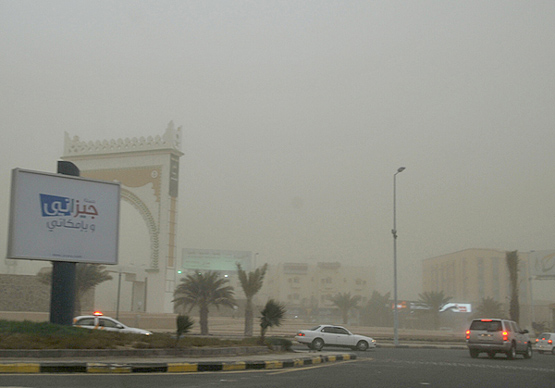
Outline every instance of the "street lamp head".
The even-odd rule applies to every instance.
[[[405,170],[407,168],[403,167],[399,167],[397,171],[399,173]]]

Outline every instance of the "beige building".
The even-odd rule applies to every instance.
[[[511,295],[510,294],[509,274],[506,263],[506,251],[490,249],[467,249],[461,251],[423,260],[423,292],[443,291],[446,296],[451,297],[451,302],[464,303],[471,303],[474,309],[478,306],[483,298],[490,297],[504,305],[507,312]],[[528,260],[528,253],[517,252],[520,260],[519,271],[519,298],[521,309],[521,324],[526,327],[531,325],[532,308],[531,299],[532,293]]]
[[[334,317],[338,311],[329,298],[340,293],[349,293],[353,296],[360,296],[359,306],[365,305],[370,297],[375,284],[375,272],[371,266],[351,266],[336,262],[320,262],[316,263],[283,263],[270,267],[262,293],[262,297],[271,297],[285,304],[290,315],[319,318]],[[357,319],[356,314],[352,319]]]
[[[163,135],[154,137],[95,141],[83,141],[77,137],[65,136],[63,160],[73,162],[80,170],[82,177],[110,181],[119,181],[121,185],[121,200],[118,265],[106,267],[112,274],[113,280],[105,283],[95,289],[95,309],[156,313],[173,313],[173,294],[176,284],[176,270],[177,249],[176,245],[179,173],[179,159],[183,154],[181,150],[181,128],[175,128],[171,121]]]

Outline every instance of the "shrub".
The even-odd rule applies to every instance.
[[[292,346],[292,341],[288,339],[280,337],[269,337],[265,339],[265,344],[270,348],[276,350],[278,349],[290,351]]]
[[[148,336],[137,334],[129,334],[88,329],[69,326],[57,325],[46,322],[16,321],[10,321],[0,320],[0,349],[116,349],[120,348],[159,349],[175,347],[175,336],[170,333],[154,333]],[[194,336],[182,337],[179,345],[189,347],[219,347],[242,346],[256,346],[256,339],[251,338],[240,340],[227,340],[216,338],[210,338]]]

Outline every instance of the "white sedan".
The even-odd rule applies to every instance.
[[[118,321],[112,318],[101,315],[101,314],[96,313],[93,315],[79,316],[73,319],[73,326],[78,327],[90,329],[95,329],[125,333],[138,334],[151,335],[151,332],[143,329],[129,327]]]
[[[300,330],[295,337],[296,341],[302,344],[306,344],[311,349],[320,350],[325,346],[350,347],[350,348],[362,351],[376,347],[376,342],[373,338],[354,334],[345,328],[340,326],[332,325],[320,325],[308,330]]]
[[[555,333],[542,333],[536,340],[535,349],[541,354],[546,353],[550,353],[555,354],[555,342],[554,344],[555,337]]]

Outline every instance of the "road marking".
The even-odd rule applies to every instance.
[[[514,364],[508,365],[501,365],[469,363],[453,362],[445,362],[423,361],[395,360],[390,359],[381,361],[386,363],[399,364],[422,365],[449,366],[452,367],[474,368],[491,369],[502,369],[514,371],[515,370],[525,371],[546,372],[554,372],[555,369],[534,367],[516,366]],[[376,360],[379,364],[380,361]]]
[[[319,368],[335,366],[343,365],[347,363],[351,363],[363,361],[365,360],[348,360],[350,361],[346,361],[337,363],[321,363],[319,364],[302,367],[290,368],[268,373],[270,375],[274,375],[294,372],[314,369]],[[262,371],[264,370],[259,370]]]

